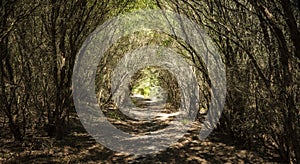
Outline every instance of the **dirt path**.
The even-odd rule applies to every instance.
[[[104,147],[98,143],[85,131],[78,118],[74,116],[71,121],[69,129],[69,133],[63,140],[59,141],[46,137],[35,137],[35,135],[29,136],[23,144],[17,143],[5,137],[5,135],[1,138],[0,153],[0,163],[263,163],[268,162],[261,156],[253,152],[241,149],[239,149],[233,140],[221,134],[213,133],[205,141],[200,141],[197,137],[200,130],[200,123],[195,121],[189,131],[180,139],[165,150],[155,154],[139,156],[135,156],[123,153],[114,152]],[[148,121],[125,120],[119,117],[115,118],[110,118],[111,123],[115,124],[120,129],[133,133],[147,133],[147,131],[154,131],[163,127],[170,121],[171,115],[163,116],[163,120],[159,115],[152,125]]]

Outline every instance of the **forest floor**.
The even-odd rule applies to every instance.
[[[124,153],[115,152],[103,146],[95,141],[85,130],[77,116],[74,114],[70,121],[68,128],[68,134],[61,140],[56,140],[45,135],[37,134],[28,134],[23,143],[15,142],[8,133],[8,129],[6,127],[2,127],[0,133],[0,163],[274,163],[264,155],[259,154],[242,148],[241,144],[225,135],[214,131],[206,140],[199,140],[197,137],[201,128],[201,122],[195,121],[187,133],[176,142],[172,144],[165,150],[155,154],[136,156]],[[110,117],[109,121],[114,124],[119,128],[126,131],[131,131],[140,132],[141,126],[136,122],[130,124],[119,117]],[[155,126],[152,126],[155,130]]]

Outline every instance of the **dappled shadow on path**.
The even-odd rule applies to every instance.
[[[140,156],[135,156],[123,153],[114,152],[104,147],[87,134],[87,133],[81,125],[78,119],[74,119],[70,128],[70,134],[66,136],[64,140],[58,141],[45,137],[35,137],[31,144],[28,138],[27,145],[18,145],[15,143],[11,143],[7,145],[2,145],[2,154],[1,158],[2,162],[17,163],[85,163],[151,163],[155,162],[168,163],[245,163],[260,163],[265,162],[264,159],[257,154],[246,150],[239,150],[234,146],[225,144],[225,143],[213,141],[215,137],[222,138],[222,135],[213,135],[204,141],[197,140],[197,134],[200,128],[200,123],[195,123],[189,132],[177,142],[173,144],[166,150],[156,154]]]
[[[26,138],[24,143],[17,143],[6,137],[5,136],[1,137],[0,163],[263,163],[268,161],[261,156],[251,151],[240,149],[235,145],[233,140],[221,134],[215,132],[206,139],[202,141],[199,140],[197,136],[201,128],[199,121],[195,121],[187,133],[176,142],[170,145],[166,150],[153,154],[137,156],[113,151],[96,142],[86,131],[75,114],[70,121],[68,135],[65,136],[64,139],[59,141],[45,136],[33,134],[30,137]],[[123,120],[118,118],[109,118],[110,122],[115,125],[120,129],[126,131],[130,131],[134,133],[140,133],[147,136],[147,132],[163,128],[173,119],[172,115],[169,117],[165,117],[165,119],[159,119],[159,117],[151,124],[144,121],[130,120]]]

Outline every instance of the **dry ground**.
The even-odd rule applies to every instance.
[[[44,134],[40,132],[39,134],[29,133],[26,137],[24,143],[14,142],[12,138],[9,134],[6,126],[1,128],[0,151],[0,163],[267,163],[272,162],[265,156],[241,148],[240,143],[223,134],[213,132],[205,141],[200,141],[197,137],[200,130],[200,122],[196,121],[188,132],[180,139],[164,151],[154,154],[141,156],[137,156],[111,151],[95,141],[84,129],[76,115],[74,115],[71,119],[68,129],[68,133],[63,140],[57,140],[48,137]],[[154,130],[163,127],[166,122],[167,121],[161,122],[157,125],[153,125],[131,121],[121,118],[116,114],[108,119],[119,128],[125,131],[141,132],[142,127],[150,127],[147,129]]]

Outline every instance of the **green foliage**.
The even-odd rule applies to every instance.
[[[136,80],[136,82],[134,86],[132,88],[132,93],[135,94],[139,94],[144,96],[148,98],[152,93],[154,90],[153,88],[160,85],[159,72],[157,69],[149,67],[148,67],[138,72],[141,74],[141,78]]]
[[[154,0],[132,0],[132,1],[128,3],[128,5],[124,8],[124,12],[131,12],[142,9],[153,9],[158,8]]]
[[[112,12],[109,12],[113,15],[111,16],[116,16],[120,14],[123,14],[129,12],[133,12],[142,9],[157,9],[158,7],[155,1],[153,0],[129,0],[131,1],[124,0],[120,0],[118,1],[114,1],[109,4],[109,8],[114,8],[114,6],[122,6],[116,10]]]

